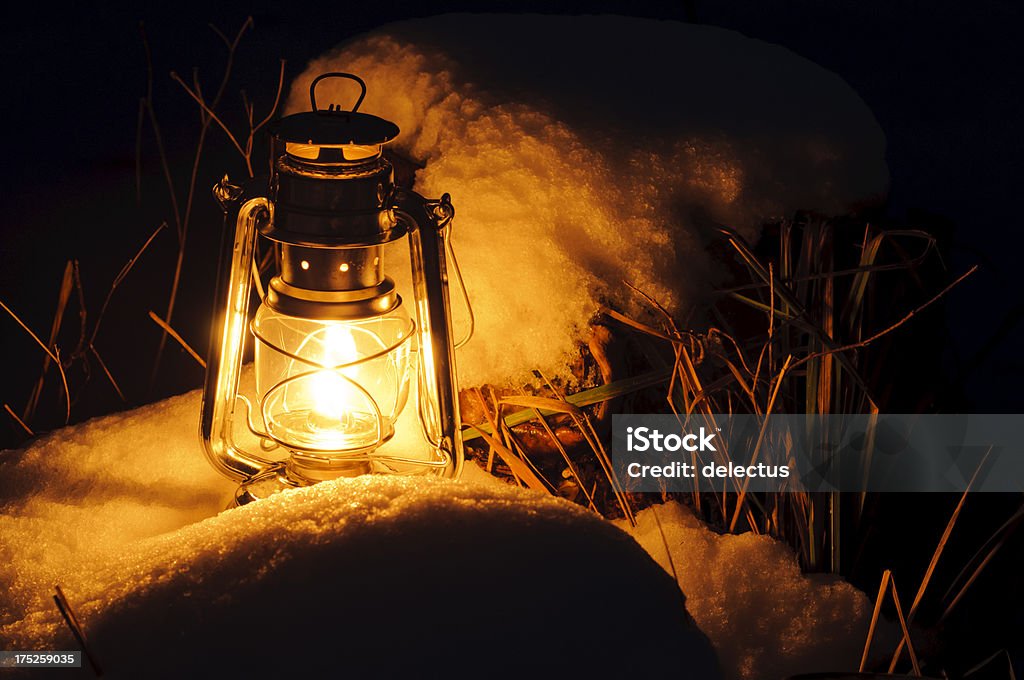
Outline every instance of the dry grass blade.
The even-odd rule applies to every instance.
[[[47,347],[55,347],[57,340],[62,325],[67,305],[74,285],[75,275],[75,263],[69,260],[66,264],[58,297],[57,305],[53,319]],[[45,354],[40,374],[23,411],[22,416],[25,420],[31,420],[35,412],[45,384],[45,379],[51,363],[51,357]]]
[[[945,620],[955,606],[959,602],[984,568],[1006,542],[1009,536],[1024,519],[1024,507],[1021,507],[989,537],[985,543],[972,557],[953,581],[942,597],[943,601],[949,600],[951,594],[967,573],[972,565],[981,560],[970,576],[947,607],[939,621],[940,623]]]
[[[231,75],[237,47],[246,31],[252,27],[253,21],[250,15],[243,23],[233,41],[228,41],[222,32],[211,24],[211,29],[223,40],[227,48],[227,58],[218,88],[210,105],[207,105],[202,93],[197,71],[192,72],[194,85],[191,90],[172,72],[171,77],[181,84],[193,98],[198,97],[201,109],[201,123],[194,153],[192,167],[185,199],[184,217],[180,213],[174,186],[167,168],[167,157],[162,143],[158,143],[158,150],[166,178],[167,187],[174,207],[175,223],[178,235],[178,249],[170,292],[165,310],[164,318],[168,323],[172,322],[182,275],[186,243],[194,201],[196,184],[199,175],[200,161],[211,122],[216,118],[210,114],[218,105],[225,91]],[[152,72],[151,59],[147,42],[148,90],[147,103],[153,128],[159,142],[159,133],[152,102]],[[167,338],[167,332],[160,337],[150,377],[151,387],[155,384]],[[235,139],[230,137],[245,157],[250,177],[254,176],[251,165],[251,138],[253,133],[250,129],[249,154],[242,152]]]
[[[890,574],[889,584],[892,598],[896,609],[898,620],[902,629],[903,637],[891,664],[888,672],[892,673],[897,662],[900,650],[905,642],[915,676],[920,677],[921,673],[918,660],[912,644],[908,623],[909,619],[904,617],[902,607],[895,582],[894,577]]]
[[[779,392],[781,385],[790,365],[791,355],[785,361],[776,379],[773,391],[764,412],[764,416],[755,447],[749,464],[753,464],[757,460],[764,438],[767,429],[767,425]],[[734,531],[743,507],[749,483],[749,477],[744,477],[729,528],[730,532]]]
[[[988,552],[968,578],[953,600],[949,604],[940,618],[939,623],[945,621],[948,616],[965,595],[967,591],[1007,541],[1005,536]]]
[[[678,585],[680,582],[679,577],[671,551],[661,523],[654,505],[650,506],[650,510],[655,519],[659,532],[660,537],[668,560],[672,575]]]
[[[18,324],[44,351],[53,360],[59,371],[61,378],[64,392],[66,409],[65,410],[65,423],[70,422],[70,410],[71,398],[64,368],[59,358],[59,350],[55,348],[52,352],[38,337],[9,307],[0,300],[0,307],[10,315]]]
[[[247,153],[234,134],[209,105],[205,101],[199,93],[185,82],[176,72],[172,71],[169,75],[173,81],[180,85],[183,90],[199,105],[204,115],[217,124],[225,134],[237,152],[244,158]]]
[[[188,352],[196,361],[201,367],[206,368],[206,363],[202,358],[171,326],[152,311],[149,311],[149,317]]]
[[[53,599],[62,617],[81,647],[86,658],[95,675],[100,678],[102,674],[101,667],[92,653],[87,641],[84,630],[71,607],[65,595],[59,585],[55,585],[55,592]]]
[[[468,425],[478,431],[480,435],[493,449],[502,460],[523,483],[529,488],[547,492],[548,488],[542,480],[534,473],[532,469],[501,442],[491,435],[480,430],[474,425]]]
[[[721,226],[718,230],[725,236],[755,277],[771,288],[773,292],[772,304],[767,305],[736,294],[731,296],[755,308],[773,314],[777,317],[795,325],[799,329],[808,333],[825,347],[828,353],[834,353],[845,371],[872,406],[877,404],[871,396],[871,390],[849,358],[841,352],[855,347],[838,348],[833,338],[822,328],[808,319],[804,305],[800,301],[800,295],[803,285],[798,285],[796,291],[790,290],[786,285],[774,284],[769,269],[760,263],[747,242],[738,233]],[[805,273],[811,269],[811,261],[818,251],[805,237],[804,253],[799,266],[799,271]],[[794,368],[817,357],[812,355],[801,359],[790,368]],[[783,304],[781,308],[776,308],[774,304],[775,295]]]
[[[142,245],[131,258],[127,261],[113,281],[99,312],[90,337],[89,345],[94,344],[101,324],[114,293],[133,268],[138,260],[158,235],[168,226],[166,221],[158,225]]]
[[[671,369],[658,369],[609,383],[565,397],[565,401],[574,406],[581,407],[592,405],[663,383],[671,378]],[[503,421],[505,426],[512,427],[530,421],[534,416],[532,407],[508,414]],[[475,432],[465,432],[464,441],[469,441],[480,436],[478,432],[495,433],[494,425],[486,424],[474,425]],[[552,415],[556,411],[540,408],[541,415]],[[558,412],[564,413],[564,403],[559,400],[562,405]]]
[[[864,673],[871,645],[879,618],[881,609],[889,582],[891,575],[891,571],[886,569],[883,573],[876,599],[860,663],[857,672]]]
[[[920,305],[893,324],[877,332],[866,339],[853,343],[836,347],[804,357],[793,364],[793,369],[811,361],[827,355],[833,355],[864,347],[884,336],[896,330],[922,311],[936,302],[959,284],[978,270],[979,266],[975,265],[927,301]]]
[[[584,415],[582,410],[578,407],[566,401],[555,399],[542,397],[521,395],[505,396],[499,400],[499,404],[506,404],[531,409],[543,409],[549,412],[566,414],[581,417]]]
[[[601,514],[594,502],[592,496],[585,486],[577,468],[560,440],[539,410],[532,409],[536,420],[539,421],[548,436],[562,457],[570,473],[579,485],[579,489],[584,495],[588,503],[588,507],[596,513]]]
[[[479,402],[486,418],[490,424],[490,428],[489,432],[493,433],[500,430],[490,408],[480,388],[477,387],[473,389],[473,393]],[[493,447],[488,447],[488,455],[485,470],[489,474],[493,472],[493,468],[495,452]],[[473,436],[479,436],[479,434],[472,436],[468,430],[464,430],[463,437],[464,442]],[[478,426],[475,428],[478,432],[485,426]]]
[[[964,678],[970,677],[988,666],[999,658],[1005,659],[1007,668],[1006,668],[1008,680],[1016,680],[1014,668],[1013,660],[1008,651],[1004,648],[999,650],[964,673]],[[987,675],[984,677],[991,677]]]
[[[251,128],[253,133],[257,132],[269,123],[272,119],[278,108],[283,90],[283,84],[286,61],[281,58],[279,70],[279,78],[274,103],[264,119]],[[250,133],[250,153],[251,151],[251,142],[254,135]]]
[[[908,620],[912,621],[927,589],[939,560],[947,544],[968,496],[977,478],[979,473],[986,463],[991,452],[990,446],[972,476],[949,520],[930,561],[908,613]],[[892,673],[900,658],[903,647],[903,641],[897,647],[888,671]]]
[[[543,473],[534,463],[529,456],[528,448],[524,446],[512,430],[506,428],[502,433],[506,447],[511,451],[514,456],[533,472],[534,476],[543,486],[543,490],[552,495],[558,495],[557,486],[547,480]],[[531,484],[529,488],[534,488]]]
[[[610,485],[617,502],[625,517],[634,528],[636,525],[635,517],[613,467],[610,459],[590,419],[585,413],[580,416],[570,413],[572,421],[581,434],[599,463]],[[565,396],[555,387],[553,383],[538,371],[534,372],[543,379],[547,387],[559,401],[566,401]]]
[[[90,346],[90,350],[93,355],[99,364],[102,370],[115,390],[118,396],[122,402],[127,401],[119,385],[111,373],[106,364],[95,347]]]
[[[668,335],[652,327],[632,319],[616,311],[606,307],[601,307],[600,313],[638,331],[669,342],[676,343],[682,342],[682,340]]]
[[[923,262],[934,246],[935,240],[933,236],[919,230],[890,230],[875,236],[872,240],[861,246],[865,254],[859,266],[827,273],[808,274],[800,276],[789,276],[784,272],[780,279],[788,284],[810,283],[828,278],[855,277],[855,282],[851,287],[855,293],[850,298],[858,298],[863,285],[859,278],[874,273],[909,269]],[[926,242],[923,252],[906,261],[892,264],[871,264],[877,252],[877,247],[886,237],[891,238],[896,236],[911,236],[923,238]],[[718,289],[714,293],[723,295],[746,291],[763,289],[768,285],[762,282],[745,284]],[[783,255],[789,255],[784,250]],[[789,258],[783,258],[784,263]]]
[[[4,409],[19,426],[30,436],[34,436],[35,434],[33,430],[24,422],[18,416],[11,408],[6,402],[4,405]]]

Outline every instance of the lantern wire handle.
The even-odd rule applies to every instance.
[[[419,354],[419,389],[417,393],[418,409],[424,438],[440,456],[451,455],[452,467],[445,469],[448,477],[459,478],[464,461],[455,370],[454,344],[449,302],[446,231],[443,227],[449,223],[455,212],[448,194],[443,195],[440,200],[429,200],[412,191],[399,191],[393,213],[397,220],[408,227],[414,294],[420,331]]]
[[[278,447],[278,443],[273,440],[267,432],[259,429],[254,423],[252,419],[252,412],[255,411],[249,398],[241,394],[236,394],[236,400],[242,402],[246,410],[246,425],[248,430],[261,441],[261,449],[265,451],[269,451]],[[270,447],[265,446],[263,442],[270,442],[274,445]]]
[[[235,444],[232,430],[242,358],[241,346],[244,336],[251,284],[250,265],[256,240],[257,222],[272,215],[272,207],[267,199],[260,197],[251,199],[235,209],[231,209],[242,197],[242,189],[230,184],[226,176],[214,189],[214,195],[221,202],[227,229],[224,239],[216,298],[224,313],[211,337],[200,430],[207,458],[218,472],[237,481],[243,481],[263,472],[275,462],[239,448]]]
[[[440,230],[449,227],[442,232],[445,245],[451,263],[451,267],[454,273],[468,317],[468,327],[462,338],[455,343],[455,349],[460,349],[470,341],[474,334],[475,328],[475,316],[456,255],[452,243],[452,239],[454,212],[454,207],[451,207],[451,211],[446,220],[439,225]]]
[[[367,88],[365,82],[359,77],[353,74],[342,72],[329,72],[320,75],[312,81],[309,92],[312,111],[316,112],[320,111],[317,105],[315,91],[317,85],[323,80],[329,78],[339,78],[351,80],[357,83],[361,87],[361,92],[354,106],[347,112],[352,113],[357,112],[365,97],[367,92]],[[337,111],[342,112],[341,106],[337,104],[331,104],[328,111]]]

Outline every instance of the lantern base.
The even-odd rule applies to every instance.
[[[271,496],[284,490],[310,486],[321,481],[343,477],[356,477],[370,472],[369,462],[357,461],[316,469],[297,465],[293,457],[288,460],[274,464],[243,482],[236,491],[231,507],[237,507]]]

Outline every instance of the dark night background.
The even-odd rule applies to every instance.
[[[142,19],[153,51],[154,100],[171,164],[182,185],[195,143],[197,109],[167,76],[172,69],[187,77],[196,66],[208,92],[218,80],[225,50],[207,26],[209,21],[231,36],[250,14],[256,28],[242,40],[227,97],[227,115],[238,121],[237,90],[244,88],[254,97],[258,116],[272,103],[279,58],[287,59],[285,86],[313,58],[349,37],[391,21],[454,11],[608,13],[697,22],[722,27],[783,46],[842,76],[874,112],[887,137],[891,190],[884,216],[890,223],[924,227],[942,235],[947,268],[958,274],[977,262],[981,271],[953,292],[929,328],[935,328],[933,375],[911,377],[949,388],[939,408],[968,412],[1023,413],[1024,337],[1019,210],[1024,111],[1019,65],[1024,62],[1022,7],[1016,2],[889,2],[810,0],[779,3],[622,0],[598,2],[460,2],[287,3],[262,1],[244,3],[177,3],[172,7],[48,7],[33,15],[0,23],[2,57],[7,67],[2,116],[6,161],[3,165],[4,218],[0,226],[0,298],[43,338],[48,335],[65,261],[78,258],[89,315],[95,315],[116,273],[169,211],[151,132],[143,132],[142,202],[136,205],[135,179],[137,102],[146,91],[146,62],[138,27]],[[160,235],[116,294],[97,344],[134,405],[200,386],[202,370],[173,343],[169,344],[156,387],[149,387],[150,362],[160,333],[144,312],[163,313],[175,252],[173,226]],[[207,166],[199,177],[185,278],[174,325],[203,353],[220,222],[207,190],[225,169],[240,177],[241,165],[217,130],[212,130],[206,154]],[[11,319],[1,315],[0,330],[6,363],[0,399],[19,412],[42,362],[41,352]],[[101,375],[94,369],[88,399],[75,406],[74,420],[123,407]],[[77,307],[72,302],[60,346],[73,345],[77,334]],[[109,335],[128,334],[138,354],[119,351]],[[0,446],[11,445],[18,430],[3,417]],[[1005,617],[1006,641],[1024,626],[1019,614]],[[48,410],[63,416],[55,384]],[[1007,511],[993,506],[990,513],[1001,522]],[[930,532],[922,544],[935,546]]]
[[[143,135],[145,210],[135,209],[134,177],[137,101],[146,91],[146,67],[137,22],[144,21],[153,52],[154,100],[172,163],[186,170],[195,138],[196,109],[167,74],[173,69],[187,77],[196,66],[208,89],[215,87],[223,61],[224,47],[206,26],[209,21],[231,36],[247,15],[253,15],[256,28],[243,39],[225,103],[237,113],[238,89],[246,88],[262,111],[271,102],[279,57],[288,60],[286,78],[296,75],[312,59],[346,38],[390,21],[453,11],[481,11],[479,4],[450,1],[426,3],[176,3],[174,7],[62,8],[3,23],[2,49],[7,71],[3,113],[9,162],[4,165],[5,216],[0,243],[0,296],[42,335],[48,331],[65,261],[78,257],[88,304],[95,314],[116,272],[168,211],[151,134]],[[934,368],[949,389],[944,409],[977,412],[1021,412],[1024,408],[1021,388],[1024,304],[1018,274],[1018,184],[1024,110],[1017,67],[1024,59],[1019,35],[1022,13],[1016,2],[898,2],[664,2],[611,0],[603,2],[494,2],[485,11],[611,13],[694,21],[724,27],[783,46],[839,74],[864,98],[886,132],[892,185],[886,217],[896,224],[923,225],[944,235],[949,268],[956,273],[977,262],[982,271],[948,298],[941,360]],[[215,249],[216,214],[205,193],[222,167],[210,162],[200,178],[182,306],[174,316],[192,314],[188,300],[201,300]],[[137,272],[115,299],[124,307],[147,286],[168,288],[175,238],[170,229],[160,236],[139,267],[167,277],[148,281]],[[20,358],[0,397],[16,405],[24,399],[17,387],[37,373],[31,341],[7,321],[0,327],[7,355]],[[170,348],[165,389],[147,393],[148,398],[197,386],[199,377],[190,359]],[[117,320],[114,303],[109,326],[132,328],[140,343],[153,343],[159,332],[148,318]],[[218,130],[212,131],[206,159],[224,158],[223,168],[238,175],[241,169]],[[150,373],[128,357],[111,356],[112,370],[130,385],[134,373]],[[77,415],[89,415],[88,404],[80,404]],[[203,350],[203,337],[188,337]]]

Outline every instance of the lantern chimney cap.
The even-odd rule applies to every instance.
[[[360,113],[358,109],[366,94],[366,85],[362,79],[352,74],[339,72],[323,73],[313,80],[310,87],[311,110],[286,116],[271,125],[271,134],[287,143],[321,146],[355,145],[368,146],[381,145],[391,141],[399,134],[399,127],[390,121],[370,114]],[[361,93],[351,110],[344,110],[340,104],[330,104],[327,109],[318,108],[315,89],[319,83],[327,78],[342,78],[355,81],[361,87]]]

